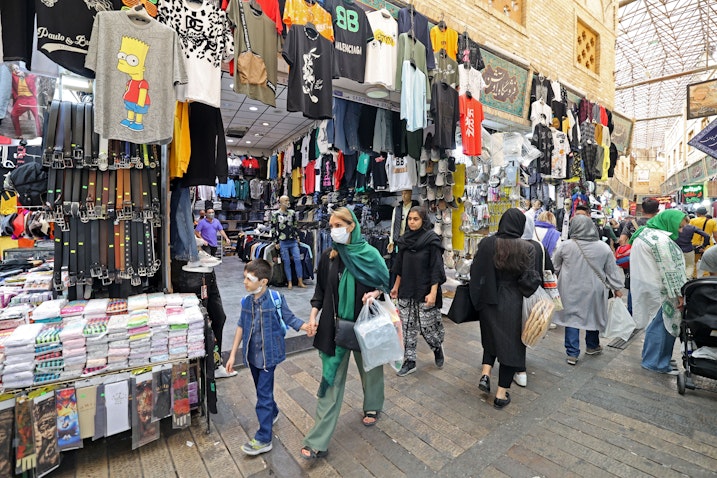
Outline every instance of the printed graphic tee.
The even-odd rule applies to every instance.
[[[366,60],[364,80],[365,83],[381,85],[390,90],[395,89],[395,80],[397,65],[398,41],[398,25],[396,21],[387,10],[379,10],[368,13],[367,17],[372,32],[373,40],[369,42],[366,48]]]
[[[456,60],[458,48],[458,34],[453,28],[447,28],[442,31],[438,26],[434,26],[430,31],[430,36],[433,49],[434,52],[438,52],[443,49],[451,59]]]
[[[334,78],[345,77],[363,84],[365,73],[367,45],[373,38],[373,34],[365,12],[352,0],[326,0],[325,5],[332,17],[335,41],[334,42],[334,67]]]
[[[460,119],[463,154],[473,156],[481,155],[482,144],[481,137],[481,126],[484,116],[482,105],[475,97],[469,98],[465,95],[460,95],[459,99]]]
[[[217,108],[221,105],[221,63],[232,58],[234,51],[234,43],[225,12],[208,1],[204,1],[201,5],[185,2],[185,0],[162,0],[158,7],[158,20],[173,29],[178,35],[184,55],[188,79],[185,95],[187,101],[198,101]]]
[[[319,33],[330,42],[334,42],[334,35],[331,14],[321,7],[317,1],[310,5],[304,0],[286,0],[283,17],[284,24],[290,32],[292,25],[304,25],[309,22],[313,23]]]
[[[122,11],[98,12],[95,18],[85,66],[96,73],[95,92],[95,132],[108,139],[114,139],[138,143],[167,143],[172,140],[175,104],[178,98],[175,86],[186,84],[187,79],[181,47],[176,33],[170,28],[156,21],[137,23]]]
[[[309,33],[303,25],[294,25],[288,32],[282,53],[284,58],[290,66],[288,82],[287,111],[301,111],[305,117],[313,119],[332,119],[332,92],[333,46],[330,41],[318,34]]]
[[[416,163],[415,159],[409,156],[401,157],[388,154],[386,162],[386,170],[390,192],[395,192],[412,189],[416,182]]]
[[[92,70],[85,68],[85,59],[89,45],[94,18],[97,12],[119,10],[122,6],[122,0],[101,0],[93,2],[65,1],[60,2],[46,1],[34,2],[37,16],[37,47],[40,52],[59,65],[79,75],[90,78],[94,78],[95,74]]]

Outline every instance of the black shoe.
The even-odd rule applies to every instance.
[[[438,349],[434,350],[435,363],[438,368],[442,368],[444,364],[444,355],[442,346],[441,345]]]
[[[399,376],[405,376],[412,373],[416,371],[416,366],[414,361],[405,361],[402,367],[397,374]]]
[[[508,405],[511,401],[510,395],[507,391],[506,394],[506,398],[504,399],[500,399],[496,397],[494,400],[494,407],[497,409],[502,409]]]
[[[483,375],[480,379],[479,384],[478,386],[480,390],[486,393],[490,393],[490,379],[488,375]]]

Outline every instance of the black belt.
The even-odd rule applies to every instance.
[[[130,221],[131,228],[132,258],[132,268],[133,272],[131,285],[141,285],[140,273],[146,275],[146,271],[144,267],[143,232],[142,223],[135,221]]]
[[[81,187],[80,196],[78,199],[78,205],[79,215],[82,221],[85,222],[89,221],[86,206],[88,193],[89,183],[89,169],[74,169],[80,172],[80,181]]]
[[[56,189],[56,183],[58,175],[58,171],[51,168],[48,172],[48,183],[47,196],[46,202],[50,210],[54,212],[55,201],[56,197],[55,195]]]
[[[93,146],[92,141],[94,132],[93,113],[93,106],[90,102],[83,105],[84,111],[84,119],[83,142],[83,162],[85,166],[96,166],[96,156],[93,156]]]
[[[80,222],[78,218],[74,217],[70,217],[68,221],[70,225],[69,256],[68,268],[69,274],[69,285],[74,287],[77,283],[78,260],[77,251],[79,228]]]
[[[142,171],[134,169],[135,170],[129,170],[130,176],[131,198],[131,203],[134,214],[134,218],[137,220],[143,220],[142,209]]]
[[[101,240],[102,238],[101,230],[105,230],[105,228],[101,228],[100,220],[94,220],[90,222],[90,255],[89,275],[94,278],[98,278],[102,276],[102,271],[103,269],[101,259],[101,250],[107,251],[107,242]],[[99,244],[94,242],[99,240]]]
[[[106,270],[103,274],[103,284],[108,284],[114,279],[116,267],[115,260],[115,227],[113,221],[107,220],[109,221],[103,221],[103,230],[105,230],[106,243],[108,244],[106,266],[107,264]]]
[[[96,219],[95,208],[95,199],[99,196],[97,193],[97,184],[98,180],[97,175],[98,171],[94,169],[89,170],[89,174],[87,186],[87,193],[85,202],[86,206],[87,217],[90,219]]]
[[[64,171],[63,174],[64,174],[62,190],[63,212],[64,216],[70,216],[72,212],[71,209],[71,194],[72,188],[73,174],[69,171]]]
[[[48,125],[43,140],[43,166],[48,167],[52,166],[55,158],[54,153],[55,139],[60,107],[60,100],[53,100],[50,107],[49,118]]]
[[[109,177],[108,186],[107,199],[104,203],[106,204],[105,215],[106,218],[114,220],[116,216],[115,211],[115,199],[116,191],[117,171],[111,170],[106,173]],[[103,189],[103,201],[105,192]]]
[[[73,177],[72,181],[71,198],[70,197],[71,205],[71,214],[76,217],[80,217],[80,206],[82,189],[83,185],[82,178],[83,169],[73,168],[66,171],[65,170],[65,174],[71,174]]]
[[[63,231],[57,226],[54,231],[54,260],[53,283],[55,291],[62,291],[63,287],[62,278],[63,252]]]
[[[72,157],[72,116],[73,104],[67,101],[63,101],[60,105],[60,122],[58,128],[57,136],[55,142],[55,151],[61,151],[63,156],[63,167],[67,168],[73,166]]]
[[[81,166],[83,163],[84,156],[83,151],[83,142],[84,138],[83,136],[85,120],[84,119],[85,108],[84,104],[77,103],[73,105],[72,118],[72,141],[71,143],[72,157],[76,165]]]

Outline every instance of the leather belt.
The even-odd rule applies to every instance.
[[[43,140],[43,166],[48,167],[53,166],[54,156],[54,151],[56,131],[58,122],[60,106],[60,100],[53,100],[50,107],[48,124],[46,130]]]
[[[78,210],[80,218],[84,222],[88,222],[89,218],[87,214],[86,203],[89,185],[89,169],[74,169],[80,172],[80,178],[81,189],[80,196],[78,199]]]
[[[70,216],[72,212],[71,209],[71,196],[73,176],[70,172],[64,171],[64,176],[62,190],[62,194],[63,214],[66,216]]]
[[[123,170],[118,170],[114,173],[116,173],[115,207],[115,214],[118,219],[124,219],[122,212],[123,202],[124,178]]]
[[[102,280],[103,285],[107,285],[113,281],[115,276],[116,264],[115,260],[116,256],[115,239],[115,229],[118,227],[111,221],[103,221],[103,228],[108,245],[107,254],[106,269],[103,273]]]
[[[88,270],[89,274],[92,278],[100,278],[103,274],[103,269],[102,265],[106,263],[107,242],[102,240],[102,235],[101,231],[106,229],[101,227],[100,221],[94,220],[90,222],[90,261]],[[105,258],[104,263],[102,260],[101,251],[105,251]],[[96,242],[99,238],[99,244]]]
[[[83,174],[83,170],[76,168],[64,171],[66,175],[70,174],[73,178],[72,177],[71,202],[71,214],[76,217],[80,217],[80,208],[81,194],[83,185],[82,178]]]
[[[124,169],[120,171],[119,170],[118,174],[123,174],[124,178],[123,179],[124,187],[123,191],[122,202],[123,216],[127,219],[131,219],[133,215],[132,207],[133,201],[131,189],[132,189],[132,181],[130,171],[129,169]],[[119,193],[119,187],[118,190]]]
[[[69,285],[74,287],[77,283],[78,259],[77,251],[79,227],[80,221],[74,217],[69,218],[70,229],[69,234],[70,238],[69,243],[69,261],[68,265],[69,277]]]
[[[113,231],[114,237],[114,269],[118,275],[122,268],[122,257],[124,254],[124,250],[123,242],[124,232],[120,221],[114,223]]]
[[[63,290],[62,276],[63,256],[63,235],[64,235],[61,229],[56,227],[54,230],[54,259],[53,282],[53,286],[55,291],[59,292]]]
[[[106,210],[104,205],[103,207],[104,217],[114,220],[116,216],[115,215],[115,198],[117,186],[117,171],[112,170],[107,173],[108,178],[108,182],[107,191],[103,190],[103,204],[106,204]]]
[[[133,212],[133,218],[140,221],[144,220],[142,202],[142,175],[143,171],[139,170],[127,170],[130,177],[131,197],[131,205]]]
[[[135,221],[129,221],[131,232],[131,254],[132,274],[131,283],[134,287],[141,284],[140,275],[146,275],[146,271],[144,267],[143,230],[142,223]]]
[[[83,142],[83,156],[82,160],[84,165],[93,167],[97,166],[96,160],[97,156],[94,154],[92,141],[94,133],[93,106],[91,103],[84,103],[84,119]]]
[[[84,156],[83,152],[84,130],[85,122],[84,120],[85,108],[84,104],[78,103],[73,105],[72,116],[71,150],[72,152],[71,156],[77,166],[83,165]]]
[[[63,167],[68,168],[73,167],[72,154],[72,118],[73,104],[67,101],[63,101],[60,106],[60,122],[56,139],[55,146],[56,151],[60,150],[62,153]]]
[[[89,174],[87,186],[86,205],[87,218],[92,220],[97,219],[95,212],[95,201],[97,196],[96,192],[97,174],[97,170],[93,169],[89,170]]]

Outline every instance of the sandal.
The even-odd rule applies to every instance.
[[[301,450],[301,457],[306,460],[310,460],[312,461],[324,457],[328,455],[328,450],[322,451],[313,450],[313,449],[305,445]]]
[[[380,411],[365,411],[364,414],[363,421],[362,419],[362,424],[367,427],[374,426],[377,422],[379,418],[380,414]]]

